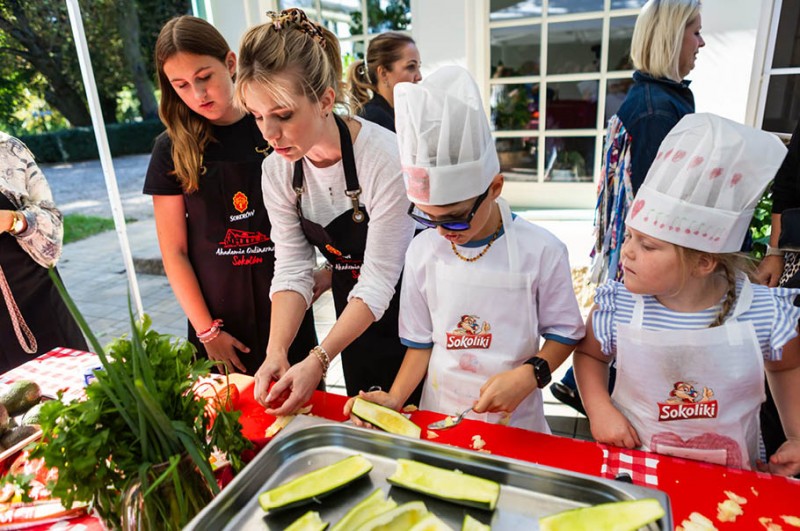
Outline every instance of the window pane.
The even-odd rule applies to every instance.
[[[630,77],[623,79],[616,79],[608,80],[607,85],[604,122],[605,123],[618,111],[628,92],[633,85],[633,81]]]
[[[630,56],[630,50],[631,40],[636,19],[636,17],[615,17],[610,19],[610,25],[608,63],[608,71],[632,70],[633,66]]]
[[[507,181],[537,181],[537,143],[538,141],[536,137],[527,137],[525,138],[501,138],[495,139],[497,152],[500,164],[500,169]]]
[[[529,83],[525,84],[492,85],[490,89],[491,121],[494,130],[516,130],[529,129],[534,130],[538,129],[538,102],[539,98],[538,83]]]
[[[537,24],[512,28],[496,28],[491,30],[490,37],[490,58],[492,67],[493,77],[504,77],[524,75],[539,75],[539,63],[541,40],[541,26]]]
[[[769,83],[763,121],[763,129],[768,131],[788,133],[792,133],[800,115],[800,75],[783,75],[779,76],[772,76]]]
[[[505,20],[527,17],[538,17],[542,15],[542,0],[490,0],[490,21]]]
[[[548,6],[548,16],[594,11],[602,11],[604,2],[603,0],[550,0]]]
[[[773,68],[792,67],[800,66],[800,33],[798,29],[800,22],[800,2],[796,1],[784,1],[782,4],[774,53]]]
[[[595,80],[585,80],[587,81],[573,82],[548,83],[547,88],[548,97],[546,115],[546,129],[550,130],[559,129],[595,128],[597,117],[597,101],[599,81]]]
[[[322,18],[324,26],[340,38],[348,37],[352,35],[359,35],[364,33],[362,21],[361,4],[360,0],[336,0],[322,2]]]
[[[591,173],[594,167],[594,158],[596,141],[595,137],[557,138],[546,138],[545,144],[546,148],[545,157],[545,181],[556,182],[592,182]]]
[[[638,9],[642,7],[646,2],[646,0],[611,0],[611,9]]]
[[[363,59],[365,55],[365,43],[361,40],[356,40],[352,41],[340,41],[340,50],[342,58],[343,72],[345,75],[350,64],[357,59]]]
[[[381,1],[367,0],[368,10],[369,33],[380,33],[386,31],[406,30],[411,28],[411,11],[409,5],[409,0],[379,0]]]
[[[602,31],[602,20],[586,20],[552,24],[548,27],[548,74],[556,74],[599,71]]]

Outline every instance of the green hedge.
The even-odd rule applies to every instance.
[[[32,152],[39,163],[58,162],[70,162],[99,158],[93,129],[89,127],[78,127],[52,132],[21,136],[20,138]],[[152,149],[155,139],[164,129],[163,124],[157,120],[116,124],[107,124],[106,129],[110,148],[113,156],[143,153],[149,153]]]

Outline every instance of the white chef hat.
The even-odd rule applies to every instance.
[[[712,114],[691,114],[685,116],[664,139],[641,187],[635,197],[626,220],[626,226],[651,236],[677,245],[711,253],[739,252],[753,215],[754,209],[766,187],[773,178],[785,157],[786,149],[783,144],[775,135],[728,120]]]
[[[413,203],[425,205],[447,205],[480,195],[487,190],[492,180],[501,171],[496,151],[478,88],[468,71],[459,66],[445,66],[426,77],[419,84],[399,83],[394,87],[394,105],[397,136],[407,193]]]

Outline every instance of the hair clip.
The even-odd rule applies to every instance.
[[[283,10],[279,13],[274,11],[269,11],[265,14],[271,19],[271,24],[276,31],[282,30],[284,26],[293,23],[298,30],[308,35],[317,42],[325,49],[326,43],[323,33],[318,25],[310,21],[304,11],[298,8],[291,8]]]

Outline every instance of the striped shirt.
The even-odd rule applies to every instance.
[[[753,284],[753,300],[750,308],[737,319],[741,322],[746,321],[752,322],[765,360],[775,361],[781,359],[783,346],[797,335],[797,324],[800,317],[800,307],[794,306],[793,302],[800,289],[774,288]],[[593,314],[593,330],[604,354],[611,355],[616,354],[616,324],[630,324],[632,319],[635,300],[633,295],[620,282],[611,281],[597,288],[595,295],[596,309]],[[708,328],[715,320],[720,310],[722,302],[714,306],[699,312],[678,312],[667,308],[660,304],[654,296],[644,295],[643,327],[650,330],[683,330]],[[737,281],[737,296],[741,289],[743,280]]]

